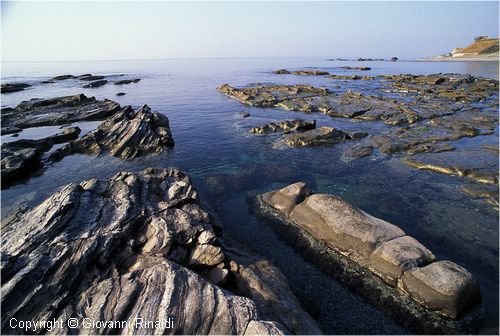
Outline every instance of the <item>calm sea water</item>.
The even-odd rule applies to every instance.
[[[76,82],[64,81],[53,84],[38,85],[21,92],[2,95],[1,107],[12,107],[24,100],[36,97],[44,98],[82,93],[99,99],[106,98],[135,107],[145,104],[169,117],[176,146],[165,156],[123,161],[105,155],[98,157],[83,155],[70,156],[22,183],[2,191],[2,217],[23,203],[36,204],[65,184],[91,178],[108,178],[120,170],[140,170],[149,166],[176,166],[188,172],[207,203],[221,217],[225,233],[274,262],[290,280],[293,290],[303,301],[326,333],[400,333],[404,331],[360,298],[350,293],[307,261],[276,234],[271,227],[255,218],[249,208],[248,199],[255,194],[281,187],[300,180],[308,183],[314,191],[337,194],[371,214],[394,223],[426,245],[441,259],[449,259],[462,265],[473,272],[480,281],[486,312],[482,332],[494,332],[498,325],[498,212],[490,205],[465,195],[461,189],[467,182],[459,178],[411,169],[395,158],[375,156],[346,163],[340,159],[343,146],[297,149],[283,148],[276,145],[279,136],[253,136],[248,133],[249,128],[277,120],[297,118],[315,119],[319,125],[335,126],[345,130],[364,130],[375,134],[389,127],[377,122],[362,123],[316,114],[306,114],[275,109],[263,109],[247,107],[219,93],[215,88],[224,83],[240,86],[256,83],[308,84],[326,87],[336,91],[350,90],[368,92],[377,88],[377,83],[369,81],[337,82],[321,77],[278,76],[270,72],[280,68],[296,69],[317,68],[340,74],[350,72],[337,68],[345,65],[360,66],[361,62],[330,62],[323,59],[240,58],[236,59],[189,59],[133,61],[34,63],[2,63],[2,83],[15,81],[36,82],[58,75],[87,73],[109,75],[123,74],[141,78],[140,83],[122,86],[108,85],[94,89],[85,89],[75,86]],[[498,63],[464,62],[362,62],[374,69],[365,74],[422,74],[459,72],[498,79]],[[462,145],[498,142],[498,128],[495,135],[461,140]],[[52,132],[53,128],[41,128],[21,133],[25,138],[36,138]],[[240,111],[249,111],[252,117],[242,119],[235,114]],[[96,124],[79,123],[84,130],[91,130]],[[115,96],[120,91],[127,92],[124,97]],[[8,136],[3,136],[2,141],[13,140]]]

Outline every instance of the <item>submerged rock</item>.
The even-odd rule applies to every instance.
[[[273,132],[284,131],[288,132],[291,131],[303,131],[313,129],[316,127],[316,123],[314,120],[310,121],[301,119],[296,119],[292,120],[286,120],[275,123],[270,123],[260,127],[253,127],[249,132],[260,134],[275,133]]]
[[[78,121],[91,120],[102,120],[112,115],[120,109],[120,105],[110,100],[97,100],[93,97],[87,97],[83,94],[47,99],[33,99],[21,102],[16,108],[10,109],[2,109],[1,120],[3,127],[9,126],[13,126],[21,128],[44,126],[63,125]]]
[[[174,146],[174,141],[171,134],[168,118],[160,113],[154,112],[145,104],[141,109],[135,111],[129,106],[114,115],[106,120],[93,131],[57,150],[51,155],[50,160],[61,160],[64,156],[76,153],[89,153],[98,154],[104,151],[122,159],[128,159],[149,154],[155,154],[160,153]]]
[[[314,146],[329,145],[339,142],[347,140],[351,140],[360,139],[368,135],[367,133],[361,132],[349,133],[333,128],[325,126],[320,127],[320,128],[307,131],[301,133],[297,133],[286,136],[283,141],[288,145],[294,147]]]
[[[404,231],[390,223],[370,215],[348,203],[338,196],[321,194],[310,194],[305,184],[301,182],[257,196],[259,211],[299,230],[300,234],[305,235],[307,241],[319,241],[311,244],[339,254],[345,258],[333,257],[334,261],[353,266],[354,271],[349,271],[366,285],[373,287],[365,292],[376,300],[390,296],[392,304],[401,305],[400,309],[414,315],[416,319],[425,318],[419,322],[425,325],[430,318],[437,325],[448,325],[448,319],[461,319],[482,301],[477,282],[473,275],[461,267],[449,261],[437,261],[434,255],[418,241],[406,235]],[[386,289],[374,281],[366,278],[366,271],[371,272],[373,278],[380,277],[386,285]],[[420,308],[439,315],[433,315],[416,313]],[[413,303],[407,301],[406,292],[410,295]],[[330,265],[336,269],[339,265]],[[384,295],[377,299],[378,294]],[[322,254],[330,253],[324,250]],[[349,277],[349,281],[356,281]]]
[[[240,112],[236,113],[236,115],[242,118],[245,118],[250,117],[251,114],[248,112],[242,111],[244,112]]]
[[[99,80],[91,82],[89,84],[83,85],[83,88],[94,88],[102,86],[108,83],[108,81],[106,80]]]
[[[8,83],[0,85],[2,86],[0,90],[2,94],[5,93],[9,93],[21,91],[31,86],[30,84],[24,83]]]
[[[12,329],[8,322],[12,318],[22,321],[82,319],[130,322],[118,324],[97,324],[85,329],[80,320],[77,328],[69,329],[66,323],[48,333],[135,334],[249,334],[262,331],[280,334],[299,333],[320,333],[313,320],[301,309],[280,272],[262,260],[235,260],[224,251],[211,215],[203,209],[188,176],[175,169],[156,169],[150,168],[138,173],[121,172],[106,181],[92,180],[66,185],[32,210],[20,215],[19,219],[6,224],[2,238],[2,333],[7,334],[26,333],[21,329]],[[190,266],[184,256],[203,247],[204,259],[212,260],[215,249],[222,263],[215,266],[207,264]],[[210,274],[216,268],[232,274],[233,283],[212,283]],[[139,317],[143,322],[160,320],[167,323],[136,323]],[[276,320],[262,320],[274,315]]]

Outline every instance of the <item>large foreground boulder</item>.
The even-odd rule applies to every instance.
[[[462,267],[450,261],[436,261],[436,257],[422,244],[415,239],[406,235],[404,231],[390,223],[370,215],[348,203],[338,196],[321,194],[310,194],[305,183],[299,182],[279,190],[268,192],[258,197],[265,214],[268,206],[272,209],[271,214],[295,227],[315,241],[347,258],[342,263],[353,263],[354,267],[370,271],[374,277],[378,276],[387,285],[393,288],[391,295],[401,296],[402,300],[393,300],[398,304],[405,304],[404,297],[409,295],[417,304],[421,304],[426,310],[434,312],[448,319],[459,319],[481,302],[479,287],[473,275]]]
[[[64,186],[38,206],[8,222],[3,223],[2,245],[1,282],[2,334],[34,333],[133,334],[197,334],[316,333],[320,332],[309,316],[301,310],[283,277],[275,267],[266,272],[254,259],[241,264],[227,255],[218,236],[219,229],[208,212],[201,207],[198,196],[187,175],[176,169],[149,169],[138,173],[120,172],[105,182],[94,179]],[[43,326],[23,328],[19,321],[49,321],[63,321],[53,328]],[[269,289],[261,274],[273,274],[281,280]],[[272,315],[270,307],[281,307],[282,318],[272,321],[262,320]],[[260,294],[275,293],[272,298]]]

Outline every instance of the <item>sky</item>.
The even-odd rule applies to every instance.
[[[395,56],[408,59],[446,53],[457,47],[464,47],[480,34],[498,38],[499,20],[499,1],[479,2],[432,2],[428,1],[414,2],[179,2],[150,2],[140,1],[118,2],[74,2],[2,2],[1,25],[1,62],[24,61],[61,61],[225,57],[390,57]]]

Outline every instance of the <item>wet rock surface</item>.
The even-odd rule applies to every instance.
[[[94,325],[88,329],[69,329],[65,323],[62,328],[44,332],[81,332],[97,334],[112,333],[151,334],[164,333],[187,334],[252,334],[257,332],[312,334],[321,333],[314,322],[299,306],[282,274],[272,265],[233,247],[226,249],[218,236],[220,230],[209,213],[201,206],[198,195],[188,176],[176,169],[156,169],[150,168],[138,173],[121,172],[104,181],[94,179],[67,185],[37,206],[3,225],[2,246],[2,332],[8,334],[24,333],[19,329],[12,329],[7,322],[12,318],[25,321],[79,318],[113,321],[132,321],[126,325]],[[204,251],[201,260],[218,261],[217,266],[210,262],[189,263],[190,257],[199,249]],[[136,325],[135,318],[151,321],[172,319],[172,324]],[[231,275],[227,277],[216,277],[218,285],[213,282],[213,273]]]
[[[294,228],[323,254],[327,254],[329,249],[340,255],[331,258],[333,264],[329,266],[337,269],[336,263],[349,264],[351,268],[368,270],[371,278],[382,280],[378,284],[359,275],[360,270],[354,271],[356,277],[368,287],[364,294],[372,297],[374,301],[387,299],[387,294],[382,294],[387,290],[392,293],[391,305],[399,305],[401,311],[414,317],[413,323],[420,324],[424,331],[431,319],[435,327],[442,325],[445,329],[450,327],[449,319],[466,321],[468,314],[477,318],[476,311],[481,299],[477,282],[472,274],[460,266],[450,261],[437,261],[434,255],[422,244],[394,225],[378,218],[373,217],[336,196],[310,193],[305,184],[300,182],[281,189],[257,196],[259,210],[262,215],[273,218]],[[350,284],[353,279],[340,278]],[[429,312],[422,315],[422,310]],[[405,281],[410,283],[405,287]]]
[[[20,178],[27,176],[38,169],[42,166],[42,159],[43,153],[49,150],[53,145],[50,141],[30,140],[18,140],[11,142],[2,144],[1,152],[2,156],[1,163],[1,171],[2,187]]]
[[[108,83],[108,81],[106,80],[96,80],[98,81],[93,81],[87,84],[83,85],[83,88],[94,88],[102,86]]]
[[[303,131],[313,129],[317,126],[315,121],[309,121],[301,119],[295,119],[293,120],[286,120],[274,123],[270,123],[260,127],[253,127],[249,132],[260,134],[274,133],[280,131],[290,132],[291,131]]]
[[[104,151],[116,157],[123,159],[129,159],[144,155],[161,153],[174,146],[174,141],[170,129],[169,121],[167,117],[157,112],[152,112],[149,106],[145,105],[135,112],[130,106],[123,109],[106,120],[95,130],[55,151],[51,156],[49,160],[61,160],[64,156],[76,153],[86,153],[99,154]]]
[[[93,97],[88,97],[83,94],[47,99],[33,99],[21,102],[17,107],[2,109],[1,117],[2,127],[12,127],[25,128],[41,126],[70,124],[69,123],[86,120],[102,120],[112,115],[120,109],[120,105],[110,100],[98,100]]]
[[[122,85],[127,84],[136,83],[140,81],[140,78],[135,78],[137,79],[132,79],[120,80],[113,83],[116,85]]]

